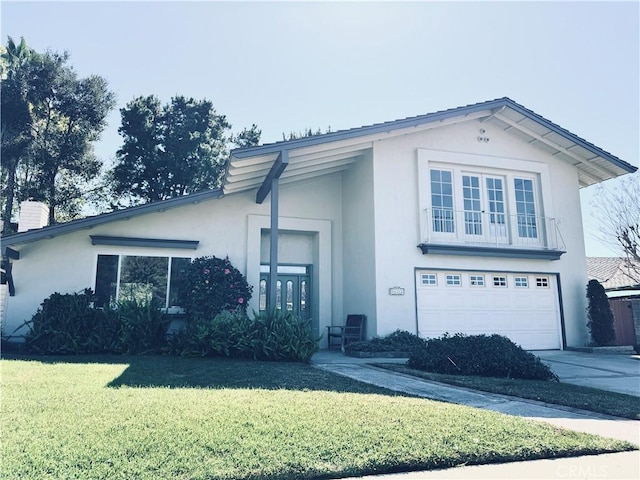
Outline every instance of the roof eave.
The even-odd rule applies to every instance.
[[[209,199],[220,198],[224,195],[221,189],[213,189],[157,202],[153,202],[112,212],[45,227],[5,236],[2,240],[2,246],[5,247],[25,244],[47,238],[51,238],[83,229],[90,229],[98,225],[119,220],[125,220],[135,216],[151,213],[159,212],[189,204],[194,204]]]

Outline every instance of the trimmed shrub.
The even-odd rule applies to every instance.
[[[129,354],[156,353],[166,347],[165,335],[169,320],[155,305],[149,302],[123,301],[113,308],[97,309],[93,307],[94,295],[90,289],[86,289],[82,292],[67,294],[55,293],[45,299],[30,321],[25,322],[29,329],[25,339],[27,350],[41,354],[123,353]]]
[[[30,328],[25,339],[27,349],[40,354],[69,354],[100,353],[112,351],[119,335],[119,326],[116,318],[107,311],[96,310],[92,307],[94,296],[90,289],[86,289],[82,292],[67,294],[54,293],[42,302],[40,307],[30,320],[24,323]]]
[[[180,331],[170,340],[172,353],[183,355],[219,356],[250,358],[259,360],[308,362],[319,347],[319,339],[313,338],[310,320],[303,320],[295,316],[291,312],[276,310],[273,314],[257,313],[252,320],[242,311],[238,310],[233,312],[223,311],[211,320],[200,318],[189,322],[184,330]]]
[[[382,337],[376,337],[366,341],[348,343],[345,347],[346,353],[355,352],[410,352],[415,348],[423,346],[424,340],[409,332],[400,330],[394,332]]]
[[[110,315],[115,316],[119,331],[113,350],[115,352],[127,354],[138,354],[159,353],[166,345],[166,333],[170,318],[161,312],[160,308],[153,302],[141,302],[133,299],[124,301],[118,303],[117,308],[110,311]]]
[[[526,351],[506,337],[498,335],[476,335],[468,336],[461,334],[456,334],[452,336],[446,334],[442,337],[425,340],[422,347],[413,350],[407,364],[411,368],[432,372],[446,374],[542,380],[558,380],[557,376],[535,355]]]
[[[614,319],[610,304],[604,288],[597,280],[593,279],[587,283],[587,289],[588,309],[587,307],[588,320],[587,324],[590,330],[592,340],[595,345],[602,346],[611,345],[615,343]]]
[[[228,258],[221,259],[214,256],[195,258],[186,268],[181,282],[180,297],[190,319],[211,319],[224,310],[233,311],[238,310],[245,311],[252,294],[252,289],[240,271],[233,267]]]

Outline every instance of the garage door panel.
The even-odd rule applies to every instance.
[[[437,337],[447,332],[452,335],[456,333],[475,334],[496,334],[504,335],[527,349],[561,349],[560,316],[558,293],[553,275],[543,275],[547,280],[547,286],[536,286],[536,279],[539,275],[514,273],[497,275],[507,278],[506,286],[493,286],[493,272],[461,272],[462,285],[450,286],[444,280],[447,272],[430,270],[427,272],[439,275],[437,284],[428,286],[420,285],[420,275],[426,271],[417,271],[417,306],[419,333],[422,337]],[[483,276],[485,280],[484,285],[471,285],[471,276]],[[526,285],[516,287],[516,276],[521,284],[523,277],[527,277]]]

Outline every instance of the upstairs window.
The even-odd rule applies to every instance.
[[[522,238],[538,238],[537,228],[536,209],[535,202],[533,181],[530,179],[514,178],[514,187],[516,203],[517,222],[518,236]]]
[[[447,170],[442,170],[432,169],[430,173],[432,213],[433,231],[439,232],[454,233],[453,191],[452,172]]]

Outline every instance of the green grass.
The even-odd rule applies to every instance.
[[[166,479],[263,479],[325,478],[540,458],[556,457],[635,449],[628,443],[555,428],[550,425],[473,408],[398,395],[322,371],[308,365],[162,357],[111,357],[42,358],[31,360],[17,358],[1,360],[2,386],[0,421],[2,440],[2,478],[7,479],[79,478]]]
[[[507,395],[586,410],[631,419],[640,420],[640,399],[635,396],[565,383],[557,382],[455,375],[448,375],[428,372],[412,369],[400,364],[375,364],[379,367],[430,380],[483,391]]]

